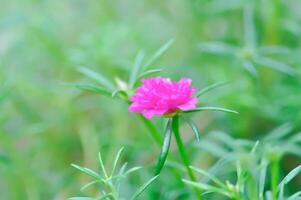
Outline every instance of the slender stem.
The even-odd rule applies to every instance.
[[[157,130],[157,129],[151,121],[145,118],[141,115],[139,115],[139,116],[141,120],[147,128],[149,131],[152,137],[155,141],[159,148],[160,146],[161,148],[162,143],[162,139],[161,135]]]
[[[197,182],[196,181],[196,179],[190,167],[188,166],[190,165],[189,162],[188,157],[186,153],[185,148],[183,144],[182,140],[180,136],[179,129],[179,118],[177,114],[175,117],[174,115],[172,122],[172,126],[175,137],[175,138],[178,148],[182,161],[186,169],[188,175],[191,181]],[[195,188],[194,187],[194,191],[198,200],[201,200],[201,192],[199,189]]]
[[[279,161],[280,160],[276,159],[272,161],[271,166],[271,182],[272,198],[273,200],[277,200],[278,187],[279,177]]]

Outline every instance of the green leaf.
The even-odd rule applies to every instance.
[[[199,107],[191,110],[183,111],[185,113],[191,113],[201,111],[218,111],[230,113],[237,114],[239,113],[236,111],[224,108],[216,107]]]
[[[126,98],[128,96],[126,92],[122,90],[117,90],[113,91],[111,95],[113,98],[120,94],[121,96],[122,94],[122,97]]]
[[[156,171],[155,173],[156,175],[160,173],[163,167],[167,157],[170,145],[171,138],[172,132],[172,119],[169,119],[168,121],[165,129],[165,133],[162,147],[161,151],[156,167]]]
[[[135,60],[133,67],[130,73],[130,78],[129,83],[130,87],[133,87],[135,82],[137,79],[139,71],[142,66],[142,62],[144,55],[144,51],[139,51],[139,52],[136,57]]]
[[[163,55],[170,46],[174,43],[174,39],[170,39],[170,40],[157,50],[150,58],[151,59],[148,59],[143,67],[143,69],[145,69],[151,65]]]
[[[189,118],[185,118],[186,121],[193,131],[195,135],[197,141],[200,141],[200,135],[201,135],[199,130],[195,123]]]
[[[230,81],[221,81],[223,82],[219,82],[208,86],[201,90],[196,93],[196,96],[199,97],[204,94],[214,89],[224,85],[230,83]]]
[[[225,188],[225,184],[223,184],[220,180],[219,182],[218,178],[203,170],[192,166],[190,166],[191,169],[207,177],[215,183],[222,188]]]
[[[293,169],[290,173],[286,175],[280,183],[278,187],[279,193],[279,199],[283,200],[284,190],[284,186],[287,184],[300,173],[301,173],[301,165],[299,165],[299,166]]]
[[[253,154],[255,154],[258,148],[259,142],[260,141],[256,141],[253,147],[252,148],[250,153]]]
[[[79,190],[83,191],[87,188],[97,183],[104,183],[104,181],[102,180],[96,180],[91,182],[90,182],[81,187],[81,189]]]
[[[93,71],[90,69],[84,67],[80,67],[79,66],[78,71],[90,78],[93,79],[105,87],[110,90],[114,90],[115,88],[115,86],[106,78],[102,75]]]
[[[290,123],[286,123],[282,125],[281,125],[270,132],[264,139],[266,141],[277,141],[282,139],[288,135],[293,129],[293,125]]]
[[[108,176],[108,175],[103,162],[102,157],[100,152],[99,151],[98,158],[99,158],[99,162],[102,172],[107,180]]]
[[[244,26],[245,42],[248,47],[255,47],[256,45],[256,33],[253,16],[253,9],[252,5],[248,4],[247,3],[244,7]]]
[[[201,43],[197,45],[198,49],[202,52],[214,54],[229,55],[234,55],[237,50],[237,48],[235,46],[229,45],[225,43],[219,42],[212,42],[208,43]]]
[[[138,198],[147,188],[149,186],[157,179],[159,175],[153,177],[152,178],[140,187],[134,194],[131,199],[132,200],[134,200]]]
[[[71,197],[73,198],[68,198],[68,200],[95,200],[95,198],[87,197]]]
[[[114,161],[113,165],[112,174],[111,173],[112,177],[115,172],[115,168],[116,170],[117,164],[118,162],[122,152],[124,148],[123,147],[121,148],[120,149],[117,154]]]
[[[97,173],[90,169],[76,165],[74,164],[72,164],[70,165],[77,169],[86,174],[94,178],[99,179],[100,177]]]
[[[301,195],[301,191],[300,191],[298,192],[297,192],[289,197],[287,200],[298,200],[299,197],[299,200],[300,200]]]
[[[113,199],[116,199],[114,198],[112,193],[107,193],[109,194],[106,194],[96,199],[97,200],[101,200],[106,199],[110,197]]]
[[[296,71],[288,65],[284,63],[278,61],[265,57],[256,57],[254,60],[254,62],[263,66],[271,68],[278,71],[292,76],[296,75]]]
[[[257,77],[258,77],[258,73],[257,70],[251,61],[247,60],[244,60],[242,64],[243,64],[244,69],[252,75],[252,76]]]
[[[148,70],[139,75],[139,76],[135,81],[134,86],[138,86],[137,85],[142,78],[147,77],[154,74],[158,73],[162,71],[161,69],[150,69],[152,70]]]
[[[75,84],[74,86],[78,88],[79,89],[90,92],[96,93],[107,96],[111,96],[111,92],[108,91],[108,90],[101,88],[98,87],[93,85],[87,84]]]
[[[181,180],[184,182],[184,183],[193,187],[198,188],[206,192],[215,193],[221,194],[227,196],[227,197],[231,197],[231,194],[227,191],[223,189],[216,187],[214,187],[214,186],[202,183],[199,183],[184,179]]]
[[[268,163],[264,160],[262,160],[260,165],[259,178],[258,182],[259,182],[258,186],[259,186],[258,190],[259,194],[259,198],[262,199],[263,199],[264,193],[264,191],[266,176]]]
[[[140,166],[136,166],[138,167],[134,167],[126,171],[124,174],[126,176],[141,169],[143,168]]]

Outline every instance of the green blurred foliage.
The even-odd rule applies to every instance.
[[[125,145],[125,154],[122,159],[129,162],[130,166],[145,166],[148,170],[127,181],[125,191],[135,191],[136,186],[143,184],[152,173],[152,168],[160,151],[147,133],[146,129],[134,114],[128,112],[127,104],[88,92],[82,92],[68,83],[90,81],[77,71],[77,67],[84,66],[100,72],[113,81],[117,79],[126,80],[129,69],[133,66],[135,56],[142,48],[148,57],[164,43],[174,37],[175,42],[165,55],[155,63],[153,67],[163,69],[162,75],[177,79],[184,76],[192,78],[194,85],[200,88],[216,82],[231,80],[231,84],[208,93],[200,101],[201,105],[219,105],[239,111],[240,115],[235,116],[212,112],[196,115],[194,119],[203,136],[219,129],[236,138],[260,139],[274,128],[288,122],[292,124],[292,134],[301,130],[301,85],[300,72],[301,17],[300,12],[301,4],[300,0],[190,0],[186,1],[176,0],[159,1],[141,0],[114,1],[106,0],[68,0],[64,1],[50,0],[42,0],[6,1],[2,0],[0,4],[0,190],[0,199],[18,200],[23,199],[65,199],[76,194],[85,195],[79,192],[80,185],[88,180],[71,168],[70,162],[97,169],[97,153],[101,150],[109,169],[117,149]],[[145,194],[147,199],[187,199],[190,190],[185,187],[180,178],[171,174],[172,168],[165,168],[161,179]],[[195,164],[205,167],[211,166],[216,158],[191,148],[191,154]],[[287,156],[281,163],[281,175],[285,174],[300,163],[298,156]],[[272,67],[266,62],[257,63],[253,60],[254,50],[273,60]],[[257,73],[256,77],[243,68],[244,62],[251,62]],[[185,125],[182,130],[185,141],[190,141],[194,136]],[[296,191],[301,188],[300,177],[290,185],[290,191]],[[246,22],[244,16],[246,7],[252,8],[252,19]],[[154,119],[159,130],[163,130],[163,122],[159,119]],[[205,44],[217,44],[217,47],[204,49],[199,47]],[[234,53],[225,53],[226,47],[235,47]],[[211,146],[211,151],[217,151],[219,146]],[[291,71],[284,73],[287,65]],[[176,152],[176,148],[172,145],[171,150]]]

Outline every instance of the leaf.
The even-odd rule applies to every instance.
[[[189,113],[201,111],[218,111],[230,113],[237,114],[239,113],[236,111],[224,108],[216,107],[199,107],[197,108],[185,111],[182,112],[187,113]]]
[[[265,57],[256,57],[253,61],[263,66],[268,67],[289,75],[294,76],[296,73],[296,71],[288,65],[284,63],[278,61]]]
[[[139,75],[139,76],[135,81],[134,86],[136,86],[142,78],[152,75],[158,73],[162,71],[162,69],[150,69],[152,70],[148,70]]]
[[[157,162],[155,175],[159,174],[161,171],[163,167],[167,157],[169,150],[171,138],[172,132],[172,119],[169,119],[166,126],[165,131],[162,147],[160,155]]]
[[[151,59],[148,59],[143,67],[143,69],[145,69],[155,62],[158,59],[164,54],[169,47],[173,44],[175,40],[174,39],[170,39],[170,40],[157,50],[150,58]]]
[[[100,151],[98,155],[100,165],[102,172],[107,180],[108,176],[103,162],[102,157]]]
[[[224,190],[217,187],[212,186],[207,184],[201,183],[199,183],[191,181],[184,179],[181,180],[184,182],[184,183],[193,187],[195,187],[205,191],[208,192],[218,193],[224,195],[228,197],[231,197],[231,194],[228,192]]]
[[[116,199],[114,198],[112,193],[107,193],[109,194],[106,194],[94,200],[101,200],[109,198],[107,197],[112,197],[112,199]]]
[[[300,200],[301,195],[301,191],[300,191],[298,192],[297,192],[289,197],[287,200]]]
[[[112,173],[111,175],[112,177],[115,172],[115,170],[117,166],[117,164],[118,162],[122,152],[124,148],[123,147],[121,148],[120,149],[117,154],[114,161],[113,166]]]
[[[136,57],[135,60],[133,67],[130,73],[130,78],[129,83],[130,81],[130,87],[133,87],[135,82],[137,79],[138,74],[140,69],[142,66],[142,62],[144,55],[144,51],[139,51],[139,52]]]
[[[254,145],[253,148],[252,148],[250,153],[253,154],[255,154],[258,148],[259,142],[258,140],[257,140]]]
[[[131,199],[132,200],[134,200],[138,198],[147,188],[149,186],[157,179],[159,175],[153,177],[152,178],[140,187],[134,194]]]
[[[217,179],[218,178],[214,176],[209,173],[208,173],[205,171],[201,169],[191,166],[190,167],[191,169],[207,177],[222,188],[226,187],[225,186],[222,182]]]
[[[70,165],[77,169],[86,174],[94,178],[99,179],[100,177],[97,173],[90,169],[76,165],[77,164],[72,164]]]
[[[260,165],[259,178],[258,182],[260,183],[258,185],[259,189],[258,187],[259,196],[262,200],[263,199],[264,193],[265,182],[267,170],[268,163],[264,160],[262,160]]]
[[[143,168],[140,166],[136,166],[138,167],[134,167],[126,171],[124,174],[126,176],[141,169]]]
[[[286,175],[280,183],[278,187],[279,195],[279,199],[281,200],[283,199],[284,191],[284,186],[287,184],[300,173],[301,173],[301,165],[298,166],[291,171],[290,172],[290,173]]]
[[[195,135],[197,141],[200,141],[200,135],[201,135],[199,130],[195,123],[189,118],[185,118],[186,121],[193,131]]]
[[[108,89],[113,90],[115,89],[115,86],[107,79],[102,75],[93,71],[90,69],[84,67],[80,67],[79,66],[78,71],[90,78],[95,80],[102,85]]]
[[[281,54],[279,55],[284,54],[290,54],[293,52],[290,49],[284,46],[266,46],[264,47],[260,47],[259,50],[261,54]]]
[[[72,198],[68,198],[68,200],[95,200],[95,198],[87,197],[70,197]]]
[[[244,60],[242,64],[243,64],[244,69],[252,75],[252,76],[257,77],[258,77],[258,73],[257,70],[251,61],[247,60]]]
[[[204,94],[214,89],[224,85],[230,83],[230,81],[221,81],[223,82],[219,82],[208,86],[201,90],[196,93],[196,96],[199,97]]]
[[[80,191],[81,190],[82,191],[91,186],[97,183],[104,183],[104,181],[102,180],[96,180],[91,182],[90,182],[81,187]]]
[[[254,22],[253,15],[253,9],[252,5],[248,4],[247,3],[244,7],[244,26],[245,42],[248,47],[255,47],[256,45],[256,34]]]
[[[93,85],[87,84],[74,84],[76,85],[73,85],[79,89],[90,92],[92,92],[107,96],[111,96],[111,92],[108,91],[108,90],[101,88],[98,87]]]
[[[286,123],[282,125],[271,131],[264,139],[264,140],[269,141],[276,141],[281,139],[287,136],[293,129],[293,125],[290,123]]]
[[[113,91],[111,95],[113,98],[120,94],[121,95],[124,97],[127,97],[128,96],[126,92],[122,90],[118,89],[118,90]]]
[[[238,49],[234,46],[230,45],[220,42],[210,42],[208,43],[201,43],[197,45],[198,49],[203,52],[215,54],[230,55],[234,55],[237,50]]]

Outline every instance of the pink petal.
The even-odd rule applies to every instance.
[[[196,96],[195,98],[194,96],[191,100],[186,103],[179,106],[178,107],[179,109],[184,110],[188,110],[196,108],[197,100]]]

